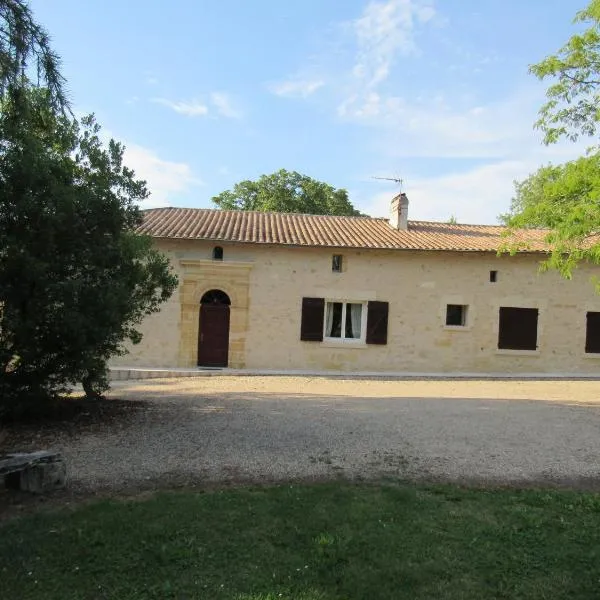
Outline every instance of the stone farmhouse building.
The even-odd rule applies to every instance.
[[[390,218],[344,217],[181,208],[147,209],[140,231],[153,237],[158,248],[168,256],[179,279],[179,288],[158,314],[149,316],[142,325],[143,341],[114,362],[114,366],[147,367],[227,367],[244,369],[408,373],[538,374],[597,374],[600,363],[600,300],[590,280],[600,269],[590,264],[581,265],[570,282],[553,273],[539,273],[539,263],[544,257],[544,231],[520,232],[519,238],[528,248],[513,256],[496,253],[505,242],[502,227],[409,221],[407,197],[403,193],[392,200]]]

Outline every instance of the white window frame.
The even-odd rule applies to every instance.
[[[324,302],[323,329],[323,341],[328,343],[358,345],[362,345],[366,344],[367,315],[368,313],[367,307],[368,303],[363,301],[335,298],[326,298]],[[342,303],[342,328],[341,333],[345,336],[345,328],[347,304],[360,304],[362,308],[361,315],[361,331],[360,338],[332,337],[327,336],[326,332],[327,324],[327,305],[330,303]]]

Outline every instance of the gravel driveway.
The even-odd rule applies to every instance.
[[[66,456],[72,488],[90,490],[138,488],[206,482],[307,479],[340,476],[351,478],[400,477],[500,483],[551,483],[600,488],[600,381],[392,381],[297,377],[219,377],[115,383],[111,396],[132,403],[128,417],[108,428],[94,428],[72,435],[59,433],[54,446]]]

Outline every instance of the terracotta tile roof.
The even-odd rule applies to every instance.
[[[219,209],[170,208],[143,210],[144,220],[138,231],[157,238],[192,239],[259,244],[277,244],[297,246],[321,246],[341,248],[466,251],[496,251],[509,240],[502,235],[502,226],[449,224],[436,222],[410,221],[408,231],[399,231],[391,227],[385,218],[331,216],[220,210]],[[543,240],[547,232],[540,230],[528,230],[517,233],[516,240],[526,243],[528,251],[541,252],[548,248]]]

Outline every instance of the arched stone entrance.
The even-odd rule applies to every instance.
[[[225,292],[231,301],[227,366],[234,368],[245,368],[245,345],[248,326],[249,289],[250,275],[253,263],[234,261],[211,260],[181,260],[179,264],[181,270],[179,296],[181,310],[180,323],[180,344],[178,366],[188,368],[199,365],[198,355],[200,327],[199,320],[201,299],[208,290],[220,290]]]
[[[198,348],[198,366],[223,367],[228,366],[229,342],[230,310],[231,301],[229,297],[224,291],[213,289],[206,292],[201,299],[199,325]]]

